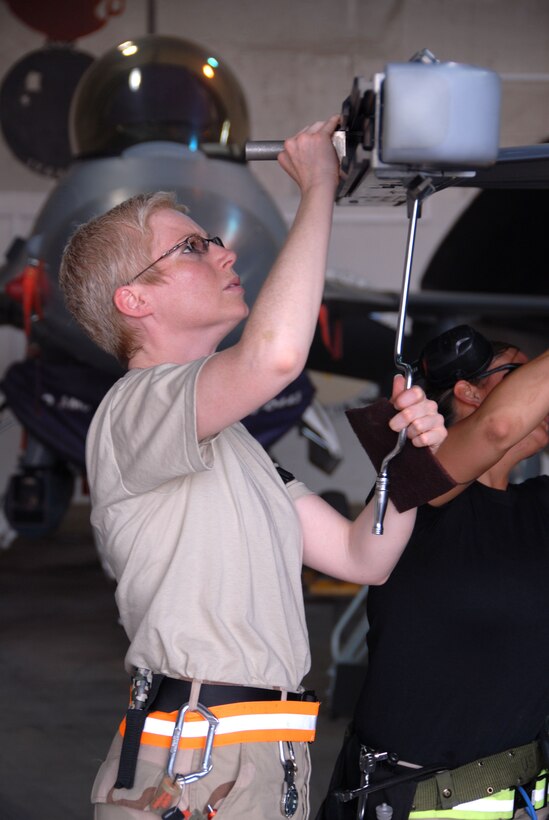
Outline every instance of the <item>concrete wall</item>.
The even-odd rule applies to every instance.
[[[177,35],[208,47],[229,64],[241,83],[249,105],[252,139],[277,139],[289,135],[307,123],[339,111],[356,75],[368,78],[382,70],[386,61],[405,61],[425,46],[442,59],[481,65],[498,71],[503,79],[502,146],[536,143],[549,135],[549,4],[544,0],[344,0],[279,0],[269,3],[259,0],[201,0],[197,4],[178,0],[157,0],[155,6],[155,33]],[[399,289],[407,224],[404,209],[337,208],[330,257],[330,270],[364,278],[370,286]],[[363,499],[368,465],[355,457],[356,448],[343,416],[342,405],[364,386],[323,376],[319,381],[321,398],[329,404],[347,454],[346,462],[329,478],[305,464],[304,444],[288,436],[278,458],[305,477],[317,490],[337,486],[346,490],[354,503]],[[0,251],[8,245],[12,235],[23,230],[55,182],[22,166],[0,137]],[[419,280],[422,269],[445,232],[473,195],[471,191],[448,191],[439,194],[425,205],[416,245],[412,289]],[[102,29],[75,42],[77,48],[97,57],[124,39],[147,33],[149,4],[144,0],[126,0],[124,13],[110,19]],[[0,3],[0,80],[21,57],[45,46],[45,36],[26,26]],[[296,203],[294,186],[273,162],[256,164],[253,171],[271,194],[288,220],[292,217]],[[0,339],[0,373],[19,352],[18,341],[8,341],[5,331]],[[54,0],[48,5],[55,14]]]
[[[284,137],[308,122],[338,111],[355,75],[369,76],[382,69],[385,61],[408,60],[419,48],[428,47],[441,59],[482,65],[500,72],[505,79],[502,144],[509,145],[537,141],[549,134],[549,5],[543,0],[344,0],[279,0],[269,3],[259,0],[203,0],[199,3],[187,3],[182,0],[156,0],[156,33],[171,34],[203,44],[226,60],[240,80],[250,107],[253,139]],[[75,42],[78,49],[96,56],[125,39],[147,33],[147,0],[126,0],[124,13],[110,19],[102,29]],[[2,1],[0,8],[0,78],[27,53],[45,46],[45,36],[23,24]],[[39,191],[51,187],[48,182],[14,162],[6,146],[0,143],[0,189]],[[279,200],[292,197],[292,186],[272,168],[262,167],[257,171]],[[55,14],[54,0],[48,6]]]

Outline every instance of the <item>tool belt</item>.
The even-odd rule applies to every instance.
[[[410,818],[419,818],[423,816],[433,816],[457,818],[462,817],[472,819],[477,816],[488,817],[491,813],[495,817],[513,817],[515,789],[531,783],[539,776],[543,763],[538,740],[529,744],[478,760],[452,770],[437,772],[433,777],[419,782],[415,792]],[[545,805],[547,797],[547,774],[540,776],[533,789],[537,804]]]
[[[201,684],[198,703],[217,719],[213,739],[214,746],[251,742],[282,741],[314,741],[316,721],[320,704],[312,690],[298,693],[244,686]],[[135,708],[135,704],[131,704],[119,728],[123,741],[117,780],[114,788],[132,788],[138,754],[141,743],[167,748],[171,747],[179,712],[190,699],[192,682],[170,678],[162,675],[153,675],[150,690],[142,708]],[[208,722],[199,712],[188,710],[179,735],[178,749],[199,749],[205,747],[212,731]]]

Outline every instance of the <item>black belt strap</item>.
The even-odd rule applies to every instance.
[[[127,788],[133,788],[135,773],[142,734],[147,715],[151,710],[158,695],[161,683],[166,677],[157,673],[153,676],[146,707],[141,709],[129,708],[126,713],[126,724],[119,763],[117,779],[114,785],[114,789]]]
[[[215,706],[244,702],[271,701],[281,701],[285,692],[281,690],[226,684],[202,684],[199,696],[199,703],[208,708]],[[177,710],[190,699],[191,685],[189,681],[165,677],[154,706],[157,711],[171,712]],[[311,690],[307,690],[301,693],[287,692],[286,696],[289,701],[318,701],[315,693]]]
[[[173,712],[189,701],[192,682],[167,677],[160,674],[154,674],[145,709],[129,708],[126,713],[126,725],[115,788],[133,788],[136,766],[144,725],[148,714],[152,711]],[[199,702],[206,707],[252,701],[267,701],[282,700],[284,691],[234,685],[201,684]],[[299,693],[287,692],[287,700],[316,702],[318,700],[312,689]]]

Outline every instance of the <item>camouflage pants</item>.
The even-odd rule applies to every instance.
[[[188,809],[199,817],[207,817],[210,807],[217,810],[216,820],[241,820],[249,817],[264,820],[282,820],[281,803],[284,773],[280,760],[278,742],[227,745],[213,749],[213,769],[207,776],[186,786],[178,805],[181,810]],[[138,820],[151,812],[149,805],[165,772],[167,750],[145,745],[141,746],[133,789],[113,789],[116,779],[122,738],[117,734],[95,780],[91,799],[95,806],[95,820]],[[308,743],[293,743],[297,766],[296,784],[299,800],[294,820],[306,820],[309,815],[309,793],[310,761]],[[179,774],[199,769],[203,752],[182,750],[178,753],[175,769]]]

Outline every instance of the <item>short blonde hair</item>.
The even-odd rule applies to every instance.
[[[69,311],[97,345],[114,356],[125,365],[140,346],[139,335],[129,325],[114,303],[114,292],[150,263],[152,233],[149,225],[152,214],[160,210],[171,209],[187,213],[188,208],[177,204],[175,194],[167,192],[156,192],[134,196],[77,228],[67,244],[62,257],[59,274],[59,283]],[[143,275],[143,281],[150,283],[158,281],[160,277],[153,267]]]

